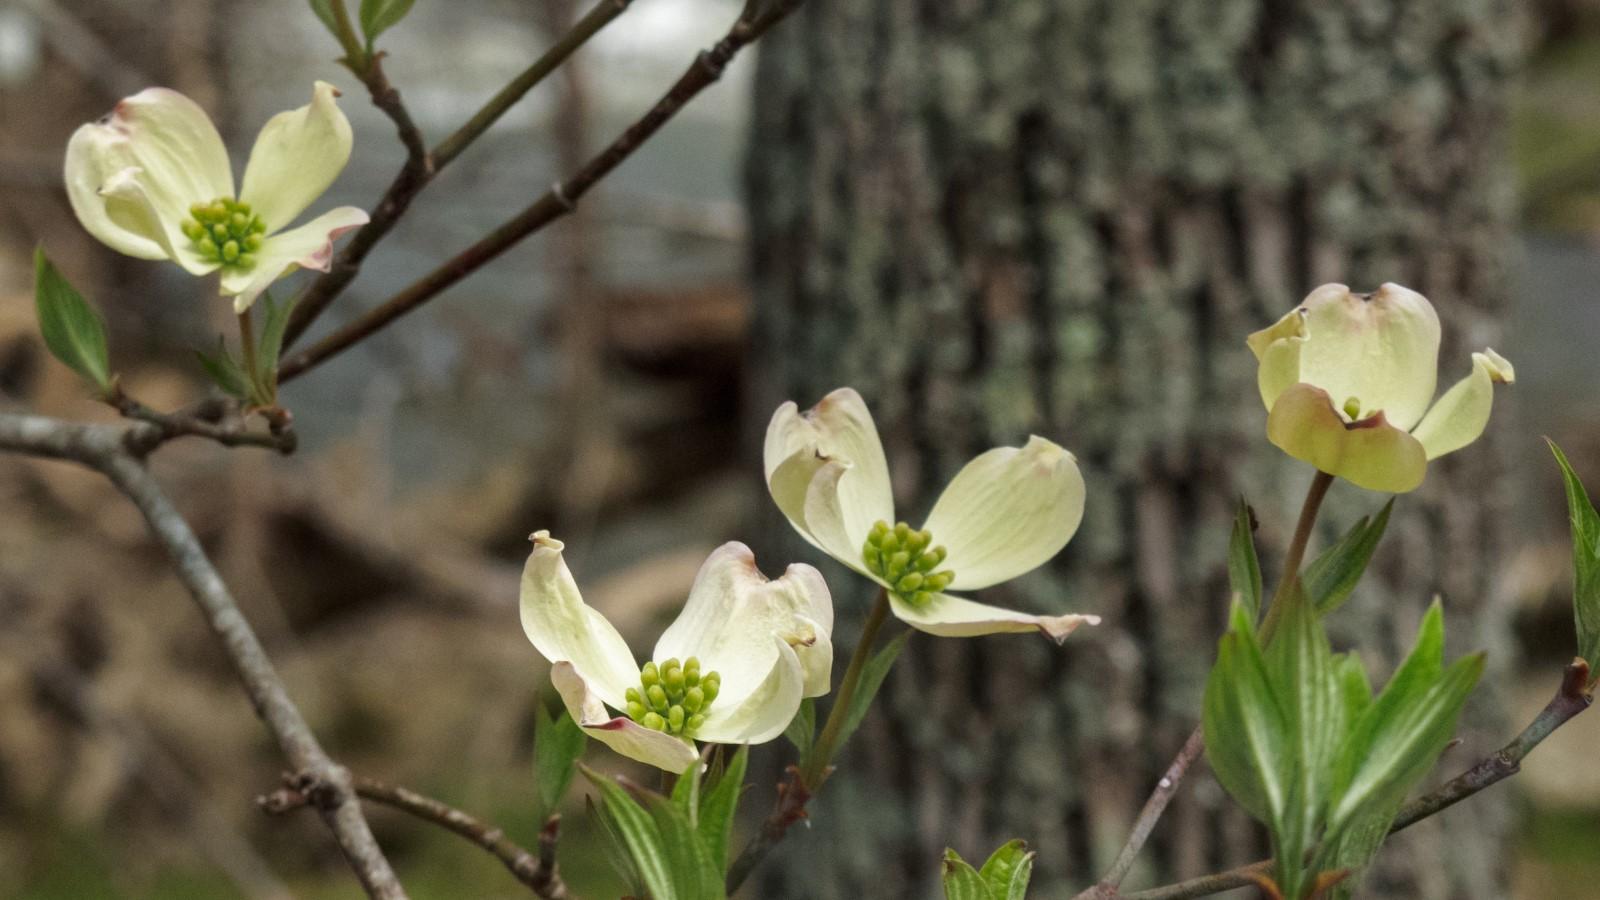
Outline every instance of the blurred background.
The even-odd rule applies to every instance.
[[[358,772],[417,787],[534,840],[530,712],[546,673],[515,618],[517,580],[531,530],[553,530],[588,596],[640,647],[654,640],[711,547],[742,538],[773,575],[792,559],[824,564],[771,510],[759,471],[759,436],[776,403],[854,384],[879,416],[908,519],[972,453],[1039,432],[1077,452],[1091,487],[1084,529],[1056,562],[986,600],[1108,617],[1059,649],[1029,638],[912,642],[837,778],[745,892],[745,897],[935,897],[938,853],[948,843],[970,858],[1020,835],[1041,851],[1034,897],[1068,897],[1108,865],[1149,787],[1191,727],[1226,603],[1223,551],[1235,496],[1254,502],[1270,578],[1309,477],[1268,444],[1244,339],[1322,281],[1400,282],[1427,292],[1445,320],[1441,386],[1467,374],[1469,351],[1490,343],[1518,365],[1486,440],[1431,467],[1427,486],[1399,502],[1386,544],[1334,633],[1385,678],[1435,591],[1445,596],[1451,655],[1487,647],[1493,665],[1443,776],[1503,744],[1548,698],[1573,647],[1565,508],[1541,434],[1560,441],[1593,490],[1600,490],[1600,248],[1600,4],[1592,0],[1297,3],[1076,0],[810,0],[562,220],[364,345],[286,387],[302,446],[292,458],[178,441],[153,462],[206,543],[330,751]],[[314,816],[266,818],[251,801],[276,786],[282,762],[136,513],[91,473],[8,456],[0,479],[0,898],[347,898],[359,893]],[[337,83],[357,135],[353,161],[324,202],[372,206],[401,164],[404,152],[305,4],[186,0],[0,0],[0,408],[111,421],[40,344],[32,308],[31,251],[40,244],[108,317],[114,363],[134,397],[172,409],[207,391],[192,353],[235,331],[228,305],[174,267],[120,257],[81,231],[61,189],[61,157],[70,132],[148,84],[176,87],[209,109],[239,161],[266,117],[306,102],[313,78]],[[372,307],[516,212],[633,121],[739,11],[728,0],[639,0],[430,186],[313,335]],[[1517,778],[1408,833],[1386,851],[1368,896],[1600,898],[1600,716],[1589,714],[1541,745]],[[572,0],[425,0],[382,40],[387,70],[431,143],[450,133],[585,9]],[[1260,834],[1203,775],[1187,783],[1129,886],[1246,862],[1263,852]],[[374,827],[415,897],[512,897],[524,891],[497,863],[453,836],[375,808]],[[617,896],[576,789],[568,801],[561,865],[581,897]],[[1322,545],[1382,497],[1340,485],[1324,513]],[[745,806],[751,825],[768,807],[786,746],[764,747]],[[846,642],[871,594],[829,567]],[[627,765],[597,748],[590,759],[611,771]]]

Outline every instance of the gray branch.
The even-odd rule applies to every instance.
[[[70,423],[39,416],[0,414],[0,450],[77,462],[102,473],[139,508],[156,538],[171,556],[179,576],[225,648],[257,712],[293,768],[311,789],[314,802],[369,896],[386,900],[404,900],[406,894],[364,820],[348,771],[328,757],[287,692],[267,654],[189,526],[138,457],[140,423],[129,427]]]

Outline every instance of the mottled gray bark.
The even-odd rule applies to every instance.
[[[1227,602],[1223,554],[1233,498],[1244,492],[1257,507],[1268,577],[1273,577],[1311,473],[1268,444],[1245,335],[1289,310],[1314,284],[1339,279],[1365,290],[1391,279],[1428,293],[1445,319],[1444,384],[1469,371],[1467,351],[1495,341],[1511,252],[1504,104],[1518,49],[1517,14],[1510,0],[1347,3],[1141,0],[815,0],[762,47],[749,181],[757,299],[754,410],[790,397],[806,404],[842,383],[862,390],[885,432],[901,506],[916,522],[943,483],[973,452],[1039,432],[1076,452],[1091,490],[1083,529],[1048,569],[984,596],[1035,610],[1099,612],[1108,622],[1056,649],[1042,639],[914,640],[837,776],[813,808],[816,829],[794,832],[759,877],[758,897],[934,897],[939,851],[948,844],[972,858],[1017,835],[1039,850],[1036,897],[1069,897],[1108,866],[1151,784],[1190,731]],[[1435,590],[1445,595],[1452,654],[1485,645],[1501,667],[1510,653],[1491,579],[1507,495],[1499,436],[1433,465],[1425,487],[1402,500],[1372,575],[1331,625],[1341,646],[1359,645],[1374,674],[1385,677]],[[1485,796],[1392,843],[1368,896],[1504,897],[1506,798]],[[1262,837],[1200,769],[1169,811],[1127,885],[1234,865],[1262,852]],[[1488,692],[1475,699],[1461,759],[1445,758],[1443,775],[1505,736]],[[1319,545],[1384,498],[1339,483],[1325,508]],[[841,616],[860,618],[870,593],[833,569]]]

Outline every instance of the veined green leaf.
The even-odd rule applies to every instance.
[[[1367,567],[1379,543],[1388,523],[1394,502],[1392,497],[1375,517],[1363,517],[1341,539],[1318,556],[1306,569],[1302,579],[1307,595],[1320,613],[1326,615],[1343,604],[1353,591]]]
[[[542,702],[535,702],[535,739],[534,754],[536,783],[542,818],[555,812],[573,777],[586,744],[586,735],[565,709],[552,721]]]
[[[656,827],[672,878],[675,896],[684,900],[725,900],[722,870],[714,862],[697,829],[681,808],[673,800],[647,792],[644,797]]]
[[[402,20],[409,13],[416,0],[362,0],[359,14],[362,30],[370,47],[379,35]]]
[[[1559,447],[1553,442],[1548,443],[1562,471],[1570,515],[1574,568],[1574,611],[1578,641],[1578,654],[1590,664],[1592,677],[1600,679],[1600,515],[1576,473]]]
[[[1252,815],[1271,826],[1281,823],[1289,793],[1287,761],[1290,750],[1289,722],[1270,680],[1250,615],[1241,601],[1233,605],[1230,630],[1219,641],[1218,659],[1208,677],[1203,702],[1203,729],[1206,751],[1219,782]]]
[[[685,815],[692,826],[697,826],[701,801],[702,779],[702,765],[697,764],[691,766],[675,778],[671,797],[672,801]],[[706,757],[703,752],[701,759],[704,761]]]
[[[862,670],[862,675],[850,703],[846,718],[840,732],[835,749],[844,747],[865,716],[884,680],[912,633],[907,629],[892,640],[867,661]]]
[[[1282,700],[1291,753],[1286,766],[1294,783],[1287,811],[1300,821],[1280,823],[1292,828],[1293,844],[1288,855],[1294,860],[1315,836],[1326,803],[1330,763],[1345,730],[1345,708],[1333,667],[1331,647],[1317,611],[1312,607],[1298,581],[1293,582],[1282,602],[1286,603],[1277,636],[1263,652],[1274,694]]]
[[[702,794],[699,811],[698,830],[719,872],[725,872],[729,861],[729,851],[733,836],[733,829],[738,803],[743,790],[748,761],[749,745],[742,745],[734,753],[723,771]]]
[[[586,809],[592,821],[596,822],[605,839],[601,843],[608,862],[621,880],[628,888],[628,896],[642,897],[647,894],[647,889],[632,858],[617,823],[604,807],[596,804],[593,796],[585,796]]]
[[[1228,573],[1232,592],[1244,602],[1252,618],[1258,617],[1260,612],[1262,589],[1262,576],[1253,536],[1255,521],[1253,513],[1242,496],[1239,501],[1230,537],[1228,559]]]
[[[952,849],[947,849],[944,855],[942,880],[945,900],[995,900],[994,896],[977,870],[967,863]]]
[[[692,900],[677,893],[673,864],[656,819],[637,802],[620,786],[609,778],[586,767],[579,766],[599,794],[601,808],[611,829],[615,832],[642,884],[653,900]]]
[[[1015,838],[994,851],[978,872],[994,900],[1024,900],[1031,875],[1035,854],[1027,849],[1026,842]]]
[[[813,698],[805,698],[801,703],[795,716],[785,730],[784,735],[798,750],[798,766],[805,768],[815,737],[815,704]]]
[[[55,357],[104,393],[110,389],[111,382],[105,326],[98,312],[60,273],[39,248],[35,253],[35,300],[39,328],[46,346]]]

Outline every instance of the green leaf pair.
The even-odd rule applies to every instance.
[[[584,766],[580,768],[599,793],[599,805],[590,804],[610,842],[612,863],[637,896],[648,896],[655,900],[726,900],[724,882],[732,839],[734,819],[748,763],[748,746],[741,746],[723,766],[715,766],[703,777],[697,764],[678,778],[670,798],[635,786],[625,786]]]
[[[1592,677],[1600,677],[1600,515],[1565,455],[1553,441],[1549,444],[1563,475],[1571,522],[1574,571],[1574,610],[1579,656],[1589,663]]]
[[[1353,838],[1384,833],[1408,790],[1429,771],[1453,735],[1460,711],[1483,669],[1483,655],[1473,654],[1444,667],[1442,613],[1437,600],[1426,614],[1413,649],[1381,693],[1374,699],[1362,663],[1353,653],[1333,655],[1319,613],[1297,586],[1289,592],[1279,634],[1263,649],[1251,614],[1243,602],[1236,604],[1206,688],[1203,715],[1207,754],[1220,782],[1243,807],[1272,830],[1277,883],[1286,898],[1300,900],[1316,887],[1318,873],[1364,866],[1378,843]]]
[[[41,334],[47,347],[54,356],[97,388],[104,397],[112,391],[112,382],[105,326],[100,314],[77,290],[73,288],[47,258],[41,248],[35,252],[36,283],[35,288],[36,311]]]
[[[946,900],[1024,900],[1031,875],[1035,854],[1027,849],[1027,845],[1022,840],[1012,840],[993,852],[981,869],[975,869],[961,858],[954,849],[946,849],[943,861],[943,887]]]
[[[228,349],[224,340],[219,337],[217,350],[213,355],[197,350],[196,355],[207,374],[216,385],[230,396],[263,407],[276,405],[278,369],[282,346],[294,301],[279,303],[267,291],[261,295],[261,305],[264,310],[263,327],[245,361],[234,357]],[[254,372],[247,361],[254,360]]]
[[[415,0],[360,0],[359,19],[369,53],[376,38],[382,33],[398,23],[410,12]],[[338,23],[332,4],[344,0],[309,0],[312,11],[331,33],[338,37]]]
[[[1394,503],[1392,498],[1376,516],[1362,518],[1342,537],[1308,565],[1301,579],[1305,593],[1319,613],[1325,615],[1341,606],[1351,595],[1370,561],[1387,526]],[[1255,520],[1248,504],[1241,497],[1230,536],[1228,559],[1228,572],[1231,590],[1241,600],[1252,619],[1260,617],[1262,598],[1262,575],[1253,540]]]

